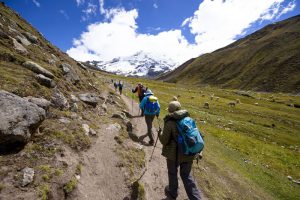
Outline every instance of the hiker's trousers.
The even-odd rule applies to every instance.
[[[155,116],[156,115],[145,115],[145,119],[147,126],[147,134],[150,139],[150,141],[154,142],[152,141],[154,141],[152,131],[152,126]]]
[[[201,198],[200,192],[198,189],[196,184],[191,175],[191,171],[193,162],[189,162],[177,163],[174,161],[167,159],[168,176],[169,180],[169,191],[170,195],[176,199],[178,195],[178,175],[177,177],[178,171],[178,167],[180,167],[180,175],[184,185],[185,190],[188,196],[189,200],[200,200]]]

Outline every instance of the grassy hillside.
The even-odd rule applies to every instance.
[[[291,176],[295,180],[300,180],[300,112],[299,108],[291,107],[295,104],[300,104],[300,97],[292,96],[280,93],[272,93],[272,94],[252,92],[247,93],[236,90],[228,90],[211,87],[190,88],[181,84],[175,84],[137,79],[130,78],[126,78],[127,86],[126,91],[127,95],[131,95],[129,87],[141,81],[152,90],[159,99],[162,109],[161,119],[166,113],[165,109],[174,96],[180,95],[179,99],[183,108],[188,110],[193,118],[195,118],[200,129],[204,132],[205,138],[205,142],[204,159],[200,162],[199,167],[195,164],[195,168],[194,173],[196,174],[198,183],[209,199],[299,199],[300,190],[300,186],[288,179],[287,176]],[[228,106],[228,102],[237,102],[237,98],[240,103],[236,103],[235,107]],[[210,109],[203,108],[205,102],[209,103]],[[116,79],[123,79],[120,77],[113,77]]]
[[[207,84],[219,86],[226,88],[235,88],[247,90],[266,91],[275,91],[299,93],[300,91],[300,16],[296,16],[287,20],[269,25],[262,29],[221,49],[211,53],[200,56],[191,62],[184,63],[182,67],[159,78],[161,80],[176,83],[184,83],[196,85],[203,85]]]

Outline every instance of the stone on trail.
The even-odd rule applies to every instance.
[[[70,71],[71,66],[68,64],[64,63],[59,66],[62,70],[63,74],[64,75],[68,74]]]
[[[78,96],[80,100],[84,102],[93,106],[94,107],[96,107],[100,100],[99,96],[93,93],[86,93],[84,94],[79,94]]]
[[[121,126],[120,124],[116,123],[114,124],[109,125],[106,129],[107,130],[118,132],[120,131],[122,127]]]
[[[28,69],[38,74],[42,74],[47,77],[53,79],[54,77],[54,75],[50,72],[42,67],[36,63],[31,61],[27,61],[23,63],[23,66]]]
[[[36,77],[38,81],[40,84],[50,88],[54,88],[56,84],[55,83],[53,80],[47,77],[42,74],[38,74],[37,76],[36,74]]]
[[[45,110],[30,102],[18,96],[8,92],[1,90],[0,91],[0,145],[7,145],[12,144],[17,142],[22,143],[27,143],[32,135],[44,120],[46,116]]]
[[[34,169],[26,167],[27,168],[25,168],[22,170],[23,174],[23,178],[21,184],[22,187],[24,187],[33,182],[33,179],[35,174]]]
[[[89,125],[85,124],[82,124],[82,127],[84,131],[85,135],[87,135],[88,137],[90,130],[90,129]]]

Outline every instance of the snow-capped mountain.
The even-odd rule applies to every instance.
[[[170,59],[160,58],[152,56],[143,52],[138,52],[132,56],[115,58],[110,61],[104,62],[106,61],[87,61],[86,64],[97,68],[105,71],[121,75],[130,76],[136,76],[153,78],[163,73],[170,71],[176,67],[176,63]]]

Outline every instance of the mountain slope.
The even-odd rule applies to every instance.
[[[104,62],[106,61],[89,61],[85,63],[89,66],[93,66],[94,70],[96,68],[102,70],[120,75],[153,78],[159,75],[174,69],[175,63],[168,59],[164,59],[158,58],[154,56],[149,55],[143,52],[138,52],[131,56],[125,57],[121,57],[115,58],[110,61]]]
[[[300,15],[274,24],[269,25],[258,31],[223,48],[215,51],[211,53],[200,56],[190,63],[185,64],[172,72],[166,74],[158,79],[170,82],[185,83],[197,85],[206,84],[216,85],[227,88],[235,88],[248,90],[269,91],[277,91],[299,93],[300,89]]]

